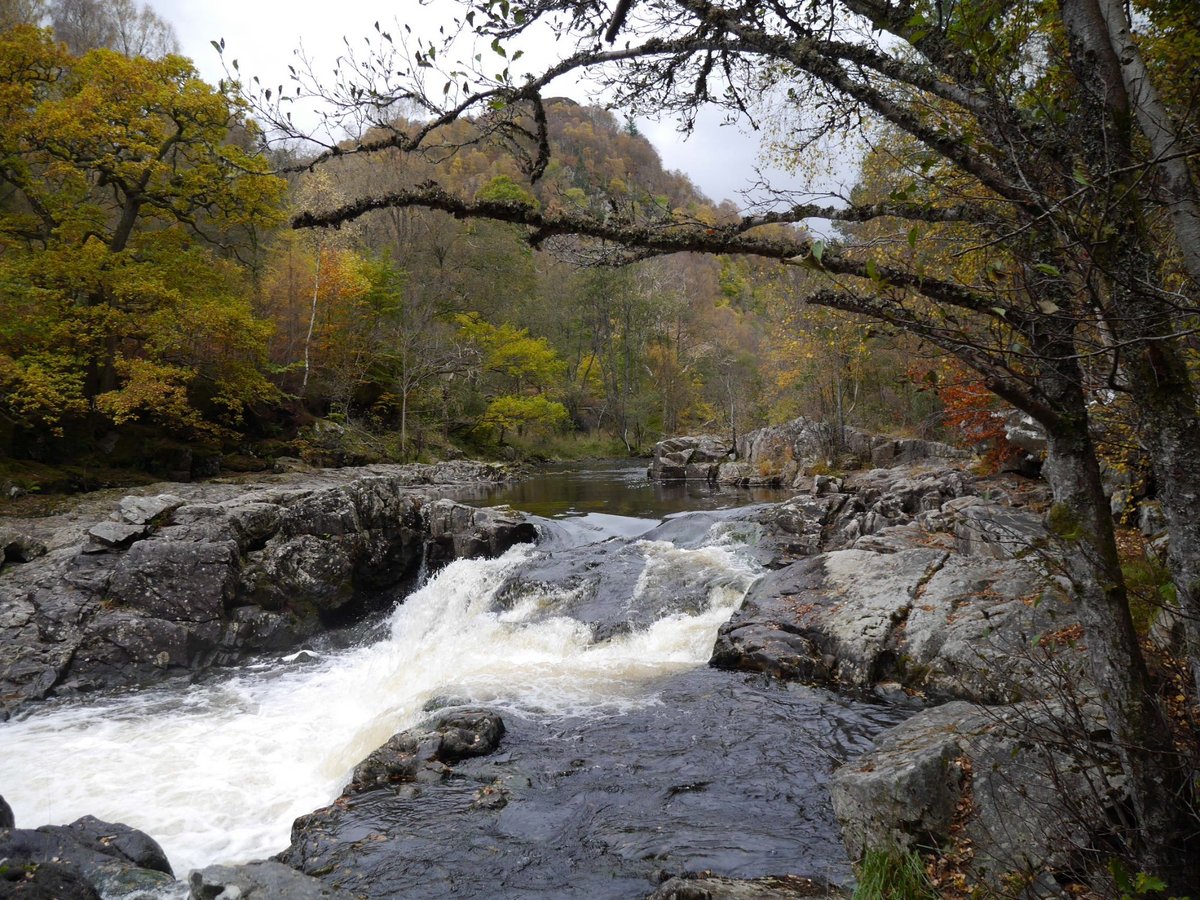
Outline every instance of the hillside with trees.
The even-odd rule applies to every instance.
[[[775,268],[741,255],[683,255],[612,267],[603,250],[562,237],[531,248],[522,228],[413,207],[377,210],[338,230],[294,232],[284,223],[302,211],[331,210],[366,192],[406,192],[433,181],[472,200],[620,220],[683,215],[715,225],[736,220],[732,204],[714,205],[680,173],[668,171],[631,120],[560,97],[544,104],[550,158],[541,179],[529,186],[519,163],[472,119],[450,122],[430,134],[431,150],[417,158],[394,150],[368,156],[350,154],[312,170],[299,150],[263,152],[258,127],[232,86],[207,86],[173,49],[169,27],[145,8],[62,2],[48,8],[47,31],[31,11],[2,35],[6,82],[3,216],[4,316],[0,445],[9,482],[23,488],[90,487],[138,473],[182,475],[266,466],[279,454],[335,463],[459,454],[641,453],[672,433],[708,431],[731,435],[802,413],[904,433],[942,433],[941,402],[928,380],[909,371],[910,344],[831,313],[799,320],[790,299],[809,275]],[[394,114],[387,129],[417,128],[421,120]]]

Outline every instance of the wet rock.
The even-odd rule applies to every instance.
[[[216,865],[193,871],[189,876],[190,900],[285,900],[354,900],[354,895],[327,885],[318,879],[304,874],[282,863],[271,860],[262,860],[235,866]]]
[[[332,804],[296,821],[291,845],[279,859],[361,897],[436,900],[450,895],[470,898],[519,897],[644,898],[662,881],[661,873],[705,870],[768,872],[778,868],[843,885],[851,880],[827,797],[830,762],[866,748],[880,726],[898,721],[894,709],[856,704],[818,690],[772,683],[761,677],[702,668],[667,676],[655,684],[660,703],[616,707],[601,715],[505,715],[507,731],[497,752],[460,761],[447,779],[387,783],[345,794]]]
[[[850,857],[857,860],[870,848],[946,847],[953,840],[974,847],[967,874],[995,890],[1014,883],[1029,884],[1028,896],[1060,896],[1051,873],[1071,867],[1078,849],[1088,847],[1089,831],[1104,818],[1104,808],[1120,800],[1109,772],[1089,752],[1087,738],[1076,731],[1081,718],[1099,729],[1093,709],[1065,709],[1054,704],[1025,704],[987,709],[956,702],[922,712],[880,736],[873,750],[835,771],[832,789],[833,804]]]
[[[646,900],[790,900],[802,898],[813,900],[845,900],[850,894],[838,888],[811,879],[794,876],[767,877],[751,879],[736,879],[707,874],[671,878],[664,883]]]
[[[109,823],[87,816],[65,826],[44,826],[35,830],[15,829],[0,833],[0,859],[24,860],[37,866],[51,864],[63,867],[61,874],[72,885],[83,879],[98,895],[120,897],[140,892],[153,893],[175,883],[170,866],[157,842],[143,833],[122,824]],[[74,896],[91,896],[84,892]]]
[[[498,556],[518,543],[531,543],[537,540],[537,528],[521,514],[510,510],[473,508],[450,500],[438,500],[426,506],[423,511],[428,533],[425,552],[427,562],[435,566],[460,558],[468,559]]]
[[[100,895],[76,867],[54,862],[37,862],[24,858],[10,858],[5,859],[0,868],[0,897],[13,900],[101,900]]]
[[[348,791],[360,791],[379,785],[412,782],[438,782],[449,776],[452,765],[468,758],[487,755],[495,751],[505,731],[502,719],[491,711],[476,709],[459,709],[437,717],[428,727],[407,730],[394,736],[355,768]]]
[[[15,819],[11,808],[1,795],[0,797],[0,829],[15,827]]]

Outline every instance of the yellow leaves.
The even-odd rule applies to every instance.
[[[102,393],[95,398],[96,407],[119,425],[142,418],[159,420],[177,428],[180,424],[203,430],[204,424],[196,411],[189,403],[187,386],[195,374],[181,367],[157,363],[149,360],[120,358],[116,362],[116,370],[123,382],[121,389]]]

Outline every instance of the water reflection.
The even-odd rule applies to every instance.
[[[516,483],[483,488],[462,497],[463,502],[481,506],[507,505],[522,511],[549,518],[599,513],[647,519],[660,519],[681,511],[721,509],[763,502],[779,502],[794,494],[791,490],[771,488],[741,488],[698,481],[678,482],[658,482],[647,479],[645,460],[596,460],[579,463],[555,463],[539,469],[535,476]]]

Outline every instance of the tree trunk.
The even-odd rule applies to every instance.
[[[1176,239],[1187,273],[1200,287],[1200,199],[1184,151],[1188,149],[1172,117],[1159,97],[1136,43],[1132,37],[1124,3],[1119,0],[1096,0],[1100,14],[1107,28],[1107,36],[1128,97],[1129,106],[1150,146],[1153,165],[1159,172]]]
[[[1109,307],[1104,310],[1106,324],[1118,341],[1130,348],[1124,352],[1123,370],[1141,411],[1140,438],[1148,451],[1170,537],[1169,562],[1186,639],[1186,653],[1196,691],[1200,697],[1200,519],[1195,515],[1200,496],[1200,417],[1195,389],[1175,332],[1175,300],[1165,298],[1156,287],[1162,276],[1151,248],[1157,240],[1148,227],[1138,178],[1130,176],[1111,186],[1118,201],[1107,209],[1117,236],[1088,250],[1106,280]],[[1157,94],[1130,31],[1124,5],[1113,0],[1063,0],[1063,16],[1073,43],[1072,69],[1083,87],[1103,85],[1103,100],[1094,88],[1080,111],[1085,124],[1080,144],[1090,164],[1098,169],[1127,164],[1132,160],[1131,117],[1135,119],[1148,141],[1167,198],[1176,239],[1189,274],[1200,284],[1200,208],[1177,130]]]
[[[318,244],[311,305],[310,318],[304,345],[304,368],[300,396],[304,396],[310,376],[310,355],[311,343],[314,332],[318,308],[323,246]]]
[[[1117,754],[1126,777],[1135,826],[1127,837],[1140,869],[1164,879],[1173,890],[1182,893],[1195,887],[1195,856],[1188,856],[1187,843],[1196,823],[1189,812],[1187,779],[1173,745],[1169,726],[1156,701],[1129,611],[1108,501],[1104,494],[1096,454],[1088,429],[1088,420],[1075,364],[1062,361],[1062,372],[1046,381],[1051,390],[1046,393],[1061,417],[1050,437],[1045,473],[1055,495],[1049,524],[1062,549],[1062,563],[1078,602],[1091,670]]]

